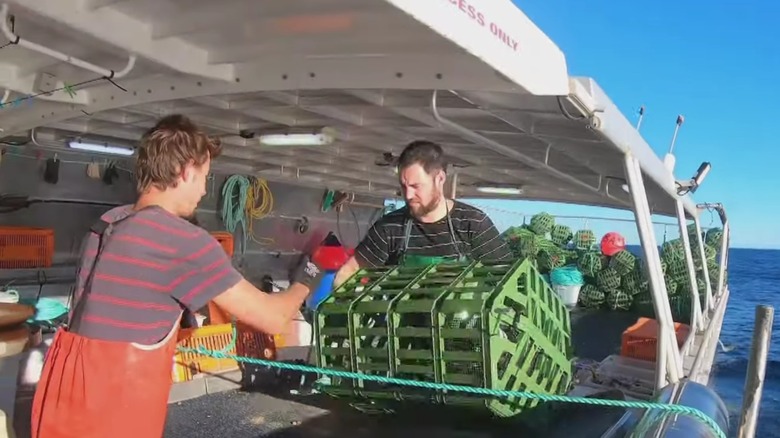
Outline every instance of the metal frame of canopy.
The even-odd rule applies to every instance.
[[[394,197],[398,184],[391,168],[372,165],[381,154],[398,152],[408,140],[424,137],[442,143],[457,165],[458,194],[463,197],[481,197],[480,187],[498,185],[522,188],[522,194],[513,197],[634,210],[647,261],[660,325],[657,385],[678,379],[683,371],[680,352],[670,344],[673,331],[655,236],[649,224],[652,213],[678,217],[683,237],[690,218],[699,229],[699,210],[689,195],[679,196],[676,178],[612,101],[592,78],[569,77],[563,52],[511,2],[464,0],[290,0],[283,2],[235,0],[219,4],[206,0],[5,0],[0,16],[3,33],[11,43],[0,60],[0,91],[6,90],[0,114],[0,135],[21,135],[35,128],[39,144],[57,150],[70,138],[96,136],[130,144],[161,115],[181,111],[224,140],[226,151],[214,166],[221,171],[248,172],[266,178],[383,197]],[[272,147],[261,145],[252,135],[281,128],[333,127],[336,141],[324,147]],[[695,303],[694,326],[703,328],[708,317]],[[719,283],[715,298],[708,280],[708,312],[725,286]],[[692,255],[686,244],[689,274],[695,273]],[[15,15],[13,28],[8,19],[9,12]]]

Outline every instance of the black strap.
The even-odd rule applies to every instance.
[[[112,229],[112,224],[100,219],[90,227],[90,231],[98,236],[98,249],[87,277],[81,294],[78,299],[74,304],[74,309],[69,322],[69,330],[74,331],[78,331],[86,302],[86,297],[91,291],[92,285],[96,270],[96,267]]]
[[[400,249],[399,254],[401,256],[405,254],[408,248],[408,244],[410,239],[412,224],[413,226],[413,222],[411,218],[407,218],[404,225],[404,237],[402,245]]]
[[[408,245],[411,235],[413,220],[411,217],[407,217],[404,224],[404,232],[403,243],[396,256],[397,260],[400,264],[408,249]],[[448,230],[453,244],[460,259],[465,257],[461,249],[461,245],[463,242],[456,236],[448,208],[446,215]]]

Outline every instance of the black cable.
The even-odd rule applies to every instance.
[[[77,200],[59,199],[31,199],[24,196],[4,195],[0,195],[0,214],[6,213],[10,213],[27,208],[34,204],[43,203],[72,204],[114,207],[122,205],[121,203],[98,201]]]
[[[7,42],[7,43],[1,46],[0,45],[0,50],[9,47],[9,46],[18,44],[20,38],[21,37],[17,36],[16,40]],[[9,15],[9,21],[11,33],[15,33],[15,16],[13,15]]]
[[[40,92],[35,94],[23,96],[12,101],[0,104],[0,108],[8,106],[16,106],[27,100],[32,100],[39,96],[48,95],[54,92],[63,91],[69,94],[75,91],[74,88],[89,84],[95,82],[106,80],[117,88],[127,93],[128,90],[119,85],[109,77],[105,76],[100,77],[84,81],[74,84],[66,84],[62,87]]]
[[[353,217],[355,224],[357,232],[357,236],[358,236],[356,245],[360,243],[362,237],[361,230],[358,218],[354,210],[351,206],[349,206],[349,210]]]
[[[21,142],[21,143],[5,141],[0,141],[0,144],[8,146],[12,146],[16,147],[28,145],[29,141]]]

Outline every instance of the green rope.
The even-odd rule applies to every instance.
[[[719,438],[726,438],[725,434],[715,421],[697,409],[686,406],[639,401],[612,400],[549,394],[540,394],[523,391],[511,391],[423,381],[419,381],[330,369],[292,363],[281,362],[228,354],[229,348],[224,348],[217,351],[198,346],[198,348],[189,348],[179,347],[178,352],[193,353],[220,359],[230,359],[240,362],[280,369],[319,374],[327,376],[337,377],[405,386],[499,397],[516,397],[551,402],[575,403],[601,406],[640,409],[653,409],[690,416],[701,421],[713,430]],[[234,325],[232,346],[236,344],[237,333]]]
[[[248,177],[241,175],[231,175],[225,182],[222,188],[222,194],[223,200],[221,212],[221,217],[227,231],[235,235],[236,228],[241,227],[242,235],[241,248],[239,253],[243,254],[246,249],[248,238],[247,230],[246,203],[248,192],[251,186],[251,183]]]

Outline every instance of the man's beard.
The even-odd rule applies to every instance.
[[[411,212],[414,217],[418,219],[430,213],[436,209],[443,198],[441,194],[433,199],[427,204],[418,204],[409,206]]]

